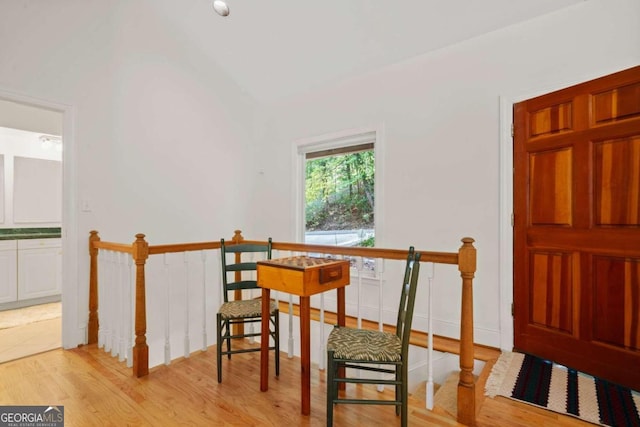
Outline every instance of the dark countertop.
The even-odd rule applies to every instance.
[[[31,239],[54,238],[61,238],[61,227],[45,227],[43,228],[22,228],[0,229],[0,240],[18,240]]]

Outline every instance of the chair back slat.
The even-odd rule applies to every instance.
[[[227,245],[225,247],[225,251],[229,253],[234,253],[257,252],[264,252],[268,250],[270,251],[270,247],[271,239],[269,239],[269,244],[255,244],[243,243]]]
[[[249,289],[254,289],[258,288],[256,280],[242,280],[240,281],[228,283],[226,287],[226,291],[242,290]]]
[[[257,267],[257,263],[255,262],[242,262],[238,263],[232,264],[227,264],[226,269],[227,272],[244,271],[256,271]]]

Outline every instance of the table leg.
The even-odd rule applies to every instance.
[[[345,287],[337,288],[337,321],[339,326],[345,326],[346,322],[345,305]]]
[[[301,378],[302,415],[310,415],[310,297],[306,296],[300,296],[300,325],[301,343]]]
[[[262,288],[262,296],[261,303],[262,301],[261,338],[260,367],[260,391],[268,391],[269,359],[269,342],[270,310],[270,289],[266,288]]]

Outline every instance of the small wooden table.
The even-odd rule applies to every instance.
[[[310,296],[333,289],[337,289],[337,321],[340,326],[345,326],[345,288],[349,283],[349,261],[324,258],[317,258],[304,256],[257,261],[257,281],[262,290],[261,362],[261,370],[260,391],[268,391],[269,359],[269,320],[270,290],[276,290],[300,296],[301,374],[301,384],[302,414],[310,415]]]

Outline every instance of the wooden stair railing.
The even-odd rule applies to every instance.
[[[133,250],[132,254],[136,266],[135,285],[136,289],[135,304],[135,344],[133,350],[133,370],[138,378],[148,374],[148,346],[146,342],[146,294],[145,271],[145,264],[149,254],[149,248],[148,243],[144,240],[145,234],[136,234],[136,240],[133,244]]]
[[[473,314],[473,280],[476,269],[476,250],[473,244],[474,240],[470,238],[462,238],[463,244],[458,253],[458,266],[462,279],[460,353],[459,357],[460,371],[457,394],[458,422],[467,425],[475,425],[476,406],[475,391],[475,380],[473,374],[474,361]]]
[[[133,375],[139,377],[147,375],[149,371],[148,362],[148,346],[146,342],[146,316],[145,263],[150,255],[200,250],[220,249],[220,242],[207,242],[149,246],[144,238],[145,234],[137,234],[134,242],[129,245],[101,241],[97,231],[91,231],[89,239],[90,268],[89,299],[88,344],[98,343],[98,250],[102,249],[131,254],[136,266],[135,285],[136,292],[135,315],[135,345],[133,349]],[[465,425],[475,425],[476,408],[475,381],[473,374],[474,358],[473,323],[473,280],[476,269],[476,250],[473,245],[474,239],[465,236],[457,253],[421,251],[421,262],[458,265],[462,280],[460,350],[459,348],[460,374],[457,392],[457,421]],[[354,247],[343,247],[297,243],[272,242],[273,249],[290,251],[311,252],[340,255],[402,260],[406,258],[406,250]],[[244,240],[240,230],[235,230],[234,235],[228,243],[265,243],[261,241]]]

